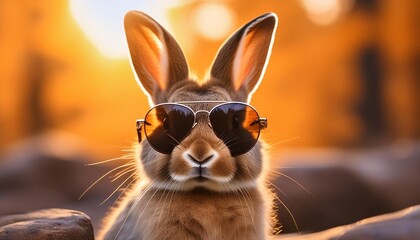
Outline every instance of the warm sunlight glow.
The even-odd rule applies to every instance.
[[[195,29],[202,37],[212,40],[219,40],[227,37],[231,33],[234,23],[234,15],[231,9],[227,6],[221,3],[212,2],[214,3],[205,3],[200,5],[196,8],[192,14],[192,18]]]
[[[116,1],[110,0],[70,0],[70,10],[76,22],[78,23],[82,30],[95,45],[101,53],[110,58],[124,58],[128,56],[128,52],[123,25],[123,19],[126,12],[130,10],[137,10],[145,12],[151,16],[167,29],[170,31],[170,28],[166,14],[167,10],[175,6],[179,5],[179,1],[169,1],[161,0],[153,1],[139,0],[135,1],[125,0]]]
[[[315,23],[321,25],[327,25],[332,23],[337,20],[339,16],[348,6],[353,1],[347,0],[300,0],[302,4],[307,12],[310,19]]]

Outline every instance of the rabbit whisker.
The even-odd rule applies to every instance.
[[[246,188],[240,189],[239,187],[239,191],[242,193],[243,192],[245,193],[242,195],[246,196],[243,198],[247,198],[248,201],[251,201],[251,197],[247,189]],[[249,202],[247,202],[246,201],[247,205],[251,218],[255,231],[257,231],[256,228],[255,221],[253,216],[255,215],[253,214],[252,213],[250,207],[248,203]]]
[[[289,176],[285,174],[275,170],[270,169],[270,171],[274,173],[284,177],[288,179],[299,186],[299,187],[312,196],[316,196],[312,193],[296,180]]]
[[[270,182],[269,181],[270,185],[271,185],[280,192],[287,198],[289,199],[288,195],[280,188],[274,184]]]
[[[131,214],[137,206],[140,201],[146,193],[148,193],[151,188],[152,184],[149,184],[141,193],[139,197],[137,198],[136,199],[133,204],[130,208],[128,213],[124,219],[124,220],[115,237],[114,240],[116,240],[121,232],[124,226]]]
[[[277,200],[285,209],[291,217],[292,220],[298,233],[301,234],[301,233],[296,220],[291,211],[286,205],[277,195],[273,193],[274,198],[277,199]],[[274,184],[270,182],[269,182],[273,187],[274,185]]]
[[[169,137],[175,142],[178,144],[172,144],[175,146],[182,145],[181,142],[180,142],[170,134],[166,132],[164,133]],[[184,148],[186,147],[184,146],[183,146]]]
[[[113,172],[118,170],[119,169],[129,166],[131,165],[129,164],[126,164],[116,167],[113,169],[109,171],[103,175],[99,178],[92,184],[82,193],[78,199],[80,200],[89,190],[101,180]]]
[[[161,205],[160,204],[161,199],[162,201],[163,195],[167,195],[165,197],[164,203],[166,203],[170,194],[172,193],[172,197],[175,191],[168,188],[167,190],[167,186],[170,184],[169,180],[166,184],[164,191],[159,201],[159,204],[157,205]],[[161,208],[161,210],[159,216],[158,222],[160,223],[162,215],[163,215],[163,212],[165,208]],[[170,177],[168,177],[167,179],[168,181]],[[168,191],[168,193],[165,192]],[[171,207],[167,208],[170,209],[170,208]]]
[[[221,136],[216,139],[218,139],[218,143],[217,147],[221,147],[219,146],[225,143],[224,142],[223,140],[226,136],[225,137],[226,130],[225,130],[219,135]]]
[[[136,170],[138,168],[135,165],[134,166],[128,167],[125,169],[119,172],[115,175],[111,177],[113,178],[111,181],[111,183],[117,180],[123,176],[128,173]]]
[[[106,202],[119,190],[120,190],[120,189],[126,182],[137,174],[135,171],[134,173],[133,173],[122,182],[108,197],[101,203],[99,204],[102,205]]]
[[[235,145],[247,142],[255,142],[255,140],[251,139],[243,139],[239,141],[237,141],[233,143],[232,142],[233,140],[237,140],[236,139],[232,139],[232,141],[228,144],[226,145],[229,147],[231,147]]]
[[[237,137],[232,137],[234,138],[226,139],[225,144],[225,145],[222,149],[227,147],[230,148],[235,145],[251,141],[256,141],[252,139],[244,139],[239,141],[233,142],[236,140],[241,138]]]
[[[108,159],[103,161],[97,162],[86,164],[86,166],[93,166],[103,164],[114,161],[119,160],[120,160],[132,159],[132,156],[124,155],[119,157]]]
[[[149,198],[147,202],[143,208],[141,212],[137,217],[136,223],[134,227],[134,229],[137,229],[138,224],[143,215],[145,211],[148,207],[149,204],[156,194],[160,189],[154,189],[154,192],[153,193]]]
[[[235,191],[238,193],[240,193],[240,195],[243,199],[245,202],[246,207],[249,213],[251,218],[252,224],[254,226],[254,230],[256,231],[256,227],[255,222],[253,215],[251,211],[251,208],[248,201],[251,199],[249,197],[246,193],[245,195],[245,191],[247,194],[247,190],[246,189],[242,189],[239,187],[237,187]],[[236,185],[238,184],[234,183],[232,184]],[[243,213],[244,215],[245,217],[245,213]],[[244,208],[244,206],[241,207]],[[245,219],[247,219],[246,217]],[[242,203],[242,200],[241,201]]]
[[[122,196],[131,185],[137,180],[138,180],[138,176],[135,175],[126,187],[125,186],[122,192],[121,190],[121,192],[117,198],[112,205],[114,207],[115,205]]]
[[[285,143],[301,139],[301,137],[299,136],[295,136],[297,137],[293,137],[279,142],[271,143],[270,142],[270,147],[274,147],[279,145]],[[264,139],[266,139],[265,137]]]
[[[235,187],[231,186],[236,184],[234,183],[227,184],[223,183],[224,186],[225,184],[225,187],[229,189],[239,196],[239,200],[241,203],[241,208],[243,216],[246,216],[244,208],[244,205],[242,201],[243,199],[246,203],[246,201],[242,193],[240,193]],[[245,217],[246,221],[248,221],[247,217],[246,219]],[[248,206],[248,210],[249,210],[249,206],[247,205]]]

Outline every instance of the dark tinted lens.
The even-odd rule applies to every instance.
[[[259,136],[260,130],[259,117],[257,112],[251,107],[245,104],[239,103],[228,103],[216,107],[211,111],[210,120],[213,130],[218,137],[226,144],[230,151],[232,156],[236,156],[247,152],[253,148]]]
[[[188,108],[184,106],[175,104],[165,104],[163,105],[159,105],[153,108],[147,113],[145,118],[144,129],[146,137],[151,146],[157,151],[166,154],[170,154],[174,148],[176,146],[187,136],[194,123],[194,113]]]

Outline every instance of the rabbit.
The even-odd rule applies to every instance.
[[[248,152],[233,155],[228,143],[223,142],[212,129],[217,122],[209,123],[209,111],[213,106],[226,102],[249,103],[264,74],[272,48],[278,17],[273,13],[264,14],[251,21],[238,30],[222,45],[212,65],[208,78],[202,84],[190,77],[188,65],[181,48],[170,34],[152,18],[144,13],[132,10],[128,12],[123,20],[130,53],[132,66],[139,84],[147,95],[152,108],[160,104],[177,103],[186,105],[194,112],[194,125],[185,138],[175,144],[169,152],[161,153],[151,146],[152,141],[160,146],[164,144],[149,135],[138,147],[138,174],[143,178],[136,183],[104,220],[105,225],[100,233],[100,239],[110,240],[165,239],[201,239],[205,240],[236,239],[268,239],[271,232],[273,193],[265,183],[266,167],[264,144],[261,140],[257,141]],[[175,128],[182,125],[183,121],[173,122]],[[197,178],[197,168],[201,172]],[[145,122],[145,128],[151,124]],[[245,139],[250,136],[238,136]]]

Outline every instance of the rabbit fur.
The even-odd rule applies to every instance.
[[[261,140],[247,153],[232,158],[227,147],[213,132],[207,123],[207,115],[198,113],[197,120],[198,124],[171,154],[164,154],[157,152],[144,140],[138,150],[138,173],[141,178],[104,220],[105,224],[99,238],[107,240],[119,239],[124,240],[180,239],[184,240],[193,239],[211,240],[230,239],[267,239],[270,233],[271,214],[273,195],[264,182],[265,174],[264,148]],[[142,12],[131,11],[126,14],[124,22],[126,34],[131,56],[131,62],[139,84],[147,95],[152,106],[159,103],[203,100],[210,101],[238,101],[248,103],[263,77],[273,43],[277,22],[276,14],[268,13],[254,19],[235,32],[222,46],[213,62],[209,76],[205,82],[201,84],[190,78],[188,65],[181,49],[172,36],[152,18]],[[209,180],[203,182],[188,178],[192,168],[184,156],[186,151],[200,158],[212,153],[216,156],[208,166]],[[215,105],[211,103],[200,103],[189,106],[195,111],[202,109],[208,110]]]

